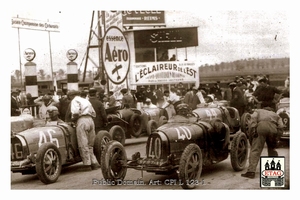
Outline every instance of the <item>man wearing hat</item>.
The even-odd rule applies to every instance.
[[[90,88],[89,91],[89,100],[93,107],[96,113],[96,117],[94,118],[93,118],[95,126],[95,133],[97,134],[100,130],[104,130],[104,128],[106,125],[108,121],[107,119],[107,115],[103,104],[97,97],[96,95],[97,91],[95,88]]]
[[[259,85],[255,91],[254,90],[253,95],[260,103],[261,101],[261,108],[268,107],[272,108],[275,112],[276,106],[274,99],[275,94],[281,94],[282,92],[282,91],[275,87],[267,84],[267,80],[263,77],[261,77],[258,79]]]
[[[51,95],[47,94],[43,95],[45,96],[41,96],[34,100],[34,103],[38,105],[39,107],[39,118],[45,120],[47,120],[47,110],[49,106],[58,106],[56,105],[60,102],[58,100],[57,102],[54,98],[53,99]]]
[[[277,145],[278,140],[282,134],[284,125],[283,124],[282,119],[279,115],[272,111],[267,108],[263,109],[255,109],[251,116],[251,123],[249,126],[249,140],[251,147],[249,158],[249,165],[246,173],[240,175],[243,177],[250,178],[255,178],[255,174],[258,163],[263,149],[266,143],[267,144],[268,154],[269,157],[276,157],[279,155],[275,149]]]
[[[17,90],[13,90],[12,92],[11,90],[11,116],[19,116],[21,113],[19,106],[18,99],[17,101],[18,92]]]
[[[199,98],[197,94],[198,92],[198,88],[195,86],[193,86],[190,91],[186,93],[184,97],[183,102],[189,106],[192,110],[196,109],[198,104],[202,103]],[[203,99],[203,96],[202,97]],[[203,100],[204,102],[204,99]]]
[[[214,95],[217,100],[221,100],[223,99],[222,95],[222,91],[219,84],[220,84],[220,81],[218,81],[213,85],[214,86],[210,88],[210,94],[214,94]]]
[[[128,90],[125,88],[124,87],[121,91],[122,95],[123,95],[122,99],[122,103],[121,107],[123,108],[127,107],[125,108],[134,108],[134,101],[132,96],[128,94]]]
[[[46,123],[49,123],[47,124],[54,122],[57,124],[60,123],[64,123],[64,121],[59,118],[59,112],[57,107],[55,106],[49,106],[47,109],[47,113],[49,117],[50,118],[48,118]]]
[[[71,100],[70,107],[72,121],[76,123],[76,132],[79,151],[84,165],[84,169],[89,170],[94,170],[99,168],[98,162],[93,152],[93,148],[95,137],[95,126],[93,118],[96,118],[96,113],[92,105],[88,99],[80,97],[80,92],[71,90],[68,94]]]

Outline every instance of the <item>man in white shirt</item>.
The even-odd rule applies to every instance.
[[[99,168],[99,165],[95,156],[93,152],[93,148],[95,137],[95,125],[93,119],[97,115],[90,102],[90,101],[85,98],[80,97],[80,92],[76,91],[70,91],[68,94],[71,100],[70,107],[71,112],[73,121],[76,122],[76,132],[79,150],[85,169],[90,170],[90,169],[94,170]]]

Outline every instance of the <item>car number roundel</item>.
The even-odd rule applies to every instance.
[[[102,55],[103,65],[108,77],[113,83],[117,84],[121,84],[125,79],[126,78],[129,71],[130,65],[130,52],[128,43],[122,31],[117,27],[111,26],[107,31],[103,39],[102,46]]]

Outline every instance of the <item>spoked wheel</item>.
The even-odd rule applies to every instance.
[[[43,182],[43,183],[48,184],[56,182],[61,173],[62,165],[61,160],[61,156],[57,146],[52,143],[46,143],[42,144],[37,152],[36,161],[36,170],[38,178]]]
[[[251,117],[252,116],[248,113],[244,113],[241,118],[241,131],[245,133],[248,138],[249,138],[250,134]]]
[[[110,141],[112,140],[112,136],[106,131],[102,130],[104,131],[99,131],[96,136],[94,143],[94,149],[93,147],[94,153],[99,164],[101,165],[101,155],[104,149],[106,144]]]
[[[135,113],[130,117],[129,126],[130,134],[135,137],[139,137],[141,135],[142,129],[142,117],[139,115]]]
[[[230,153],[231,163],[232,166],[235,171],[240,171],[244,169],[245,167],[248,155],[248,141],[246,136],[245,133],[241,132],[237,132],[232,141]]]
[[[185,149],[180,159],[179,171],[179,175],[178,176],[182,183],[182,185],[181,185],[183,189],[191,189],[195,188],[196,185],[198,185],[200,177],[202,170],[203,161],[202,160],[202,155],[201,150],[198,145],[194,144],[189,144]]]
[[[147,134],[149,135],[153,132],[158,128],[156,121],[152,120],[150,120],[147,124]]]
[[[112,139],[117,141],[121,143],[123,146],[125,143],[125,132],[122,127],[118,125],[114,125],[109,131],[110,136],[111,134]]]
[[[111,181],[122,180],[126,176],[127,170],[126,166],[125,166],[127,162],[127,156],[124,148],[122,144],[117,141],[114,141],[114,140],[107,143],[101,156],[101,167],[102,173],[104,178]]]

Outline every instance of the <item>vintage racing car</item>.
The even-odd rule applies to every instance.
[[[132,108],[124,108],[120,109],[120,106],[114,106],[116,107],[107,108],[106,111],[107,115],[108,123],[106,127],[104,127],[109,133],[111,135],[112,139],[119,141],[120,143],[124,145],[125,143],[125,139],[127,138],[131,138],[131,136],[135,137],[139,137],[141,135],[142,131],[142,118],[141,114],[142,114],[140,110]]]
[[[285,98],[280,99],[277,105],[277,109],[276,113],[281,117],[284,125],[282,137],[280,138],[285,139],[289,139],[290,137],[290,99],[289,97],[285,97]]]
[[[146,145],[146,157],[142,157],[139,151],[133,154],[131,158],[127,158],[127,155],[122,144],[117,141],[111,141],[106,144],[101,156],[101,169],[104,178],[110,181],[124,180],[128,168],[160,174],[167,174],[178,173],[178,177],[181,183],[182,188],[187,189],[195,188],[202,172],[202,168],[222,161],[228,158],[230,153],[231,164],[234,170],[238,171],[243,170],[246,164],[248,153],[248,142],[246,134],[240,131],[240,118],[238,112],[235,108],[218,106],[198,108],[192,111],[189,108],[186,104],[179,104],[176,108],[176,115],[170,118],[167,122],[149,135]]]
[[[164,108],[154,107],[147,107],[145,106],[141,108],[141,112],[143,127],[146,130],[147,134],[148,135],[149,135],[160,126],[165,123],[168,119],[168,114]]]
[[[79,153],[75,128],[67,123],[59,123],[55,122],[41,126],[36,127],[32,126],[34,119],[26,114],[17,117],[13,117],[11,124],[12,124],[11,139],[11,170],[13,173],[32,174],[37,174],[38,177],[43,183],[48,184],[56,182],[60,175],[62,167],[80,162],[82,161]],[[100,131],[96,136],[94,146],[94,152],[99,164],[101,161],[101,154],[104,144],[111,140],[111,137],[107,131]],[[13,127],[24,127],[23,130],[17,130]],[[32,119],[31,123],[29,119]],[[26,127],[24,121],[26,121]]]

